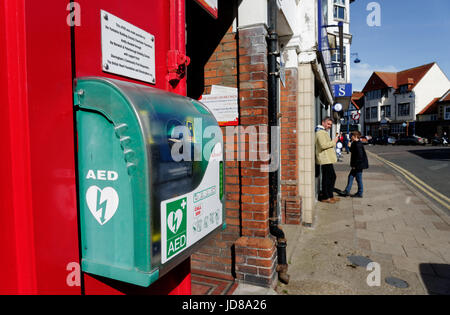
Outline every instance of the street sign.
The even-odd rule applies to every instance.
[[[354,121],[358,121],[360,118],[360,114],[356,112],[357,113],[352,113],[352,114],[351,116]]]
[[[197,3],[201,6],[216,19],[218,18],[218,0],[196,0]]]
[[[352,84],[350,83],[346,83],[348,84],[335,84],[334,87],[334,97],[351,97],[352,95]]]

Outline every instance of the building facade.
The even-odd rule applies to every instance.
[[[275,1],[245,0],[220,6],[228,12],[219,12],[219,19],[208,24],[196,25],[196,7],[192,5],[191,21],[188,25],[188,50],[205,51],[200,60],[192,60],[188,70],[188,95],[194,98],[208,98],[218,86],[237,89],[238,125],[223,127],[225,153],[240,158],[225,161],[226,218],[227,228],[191,257],[194,273],[237,280],[263,286],[273,285],[277,275],[283,279],[285,272],[279,253],[279,247],[285,245],[278,223],[313,226],[315,219],[314,207],[319,193],[320,173],[316,172],[314,143],[316,126],[321,123],[321,119],[332,114],[332,106],[335,101],[331,79],[336,77],[332,56],[336,51],[330,50],[327,13],[333,16],[333,1],[311,0],[298,1],[294,0]],[[249,155],[254,152],[270,155],[270,159],[250,160]],[[206,41],[204,37],[192,38],[197,31],[204,31],[214,40]],[[276,114],[274,120],[273,87],[274,80],[278,92],[275,100]],[[262,167],[279,164],[275,171],[263,171]],[[277,4],[276,15],[271,10],[270,2]],[[272,57],[276,57],[276,68],[271,67]],[[345,74],[344,83],[349,77],[349,69]],[[343,19],[348,22],[349,14]],[[348,66],[348,58],[343,62]],[[349,49],[345,50],[349,58]]]
[[[416,128],[416,132],[424,137],[431,138],[435,136],[441,137],[447,135],[447,138],[450,133],[450,90],[448,90],[442,97],[438,97],[433,99],[417,116]]]
[[[364,133],[373,137],[384,135],[412,135],[416,133],[415,125],[416,115],[422,111],[435,97],[441,96],[450,88],[450,83],[448,79],[436,63],[428,64],[394,73],[386,72],[374,72],[366,84],[362,91],[365,95],[363,116],[364,120]]]

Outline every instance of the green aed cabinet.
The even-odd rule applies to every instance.
[[[157,89],[133,83],[98,77],[86,77],[75,80],[74,100],[78,141],[78,173],[81,245],[82,253],[81,267],[84,272],[146,287],[187,258],[218,230],[225,228],[223,204],[223,143],[222,134],[214,117],[204,105],[194,100]]]

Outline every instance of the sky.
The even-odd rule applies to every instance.
[[[396,72],[433,62],[437,64],[450,80],[450,0],[355,0],[350,7],[350,32],[353,36],[351,48],[351,54],[356,53],[361,61],[358,65],[353,62],[356,56],[352,56],[351,73],[351,80],[354,91],[361,91],[371,74],[375,71]],[[369,15],[373,16],[375,11],[366,9],[371,2],[379,3],[380,15],[379,25],[369,26],[374,24],[374,19],[367,20]]]

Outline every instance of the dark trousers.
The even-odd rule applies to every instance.
[[[321,165],[322,177],[322,189],[323,199],[326,199],[333,198],[333,193],[336,180],[336,174],[334,170],[333,164],[324,164],[326,165]]]

